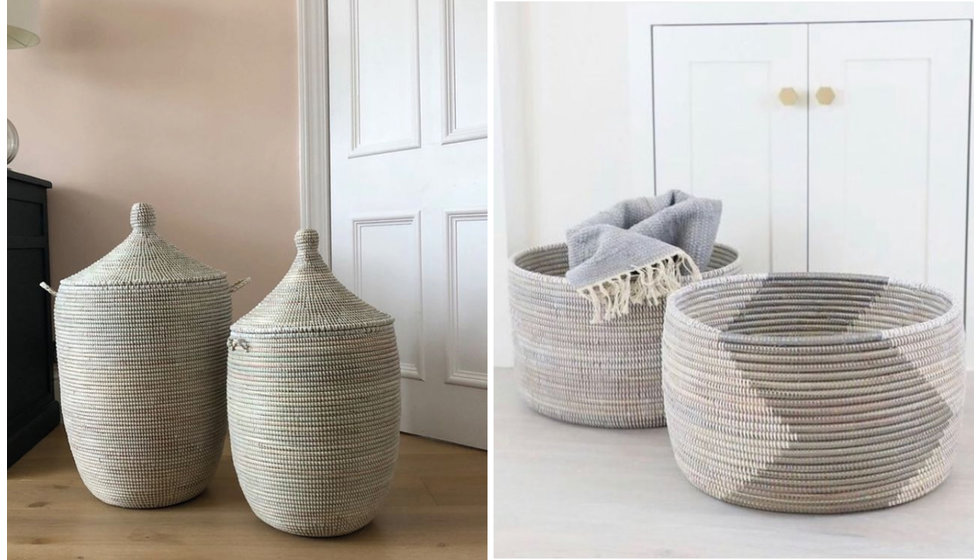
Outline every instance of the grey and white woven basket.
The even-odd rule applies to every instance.
[[[567,249],[564,243],[526,249],[512,258],[509,274],[509,290],[516,363],[522,395],[531,408],[542,414],[562,421],[608,428],[643,428],[664,426],[664,418],[660,371],[660,339],[663,322],[663,303],[656,306],[634,305],[626,316],[598,324],[591,324],[592,312],[589,301],[576,292],[564,277],[568,267]],[[707,270],[702,272],[703,279],[739,273],[741,266],[736,250],[725,245],[716,244]]]
[[[387,495],[398,455],[400,406],[400,369],[392,318],[365,303],[339,283],[317,251],[318,235],[314,230],[302,230],[296,234],[297,256],[283,280],[261,303],[232,326],[228,346],[228,412],[233,460],[243,492],[254,513],[263,521],[282,531],[305,536],[336,536],[352,532],[371,522]]]
[[[960,310],[947,295],[927,286],[894,281],[881,277],[834,274],[775,274],[726,277],[702,282],[675,292],[668,300],[663,339],[663,376],[669,434],[678,466],[694,485],[710,495],[730,503],[772,511],[819,513],[838,513],[889,507],[918,498],[939,485],[950,471],[964,400],[963,325]]]
[[[61,283],[55,299],[54,312],[63,417],[73,457],[85,486],[100,500],[113,505],[131,508],[155,508],[183,502],[202,493],[215,471],[225,438],[225,346],[231,315],[231,293],[248,279],[230,288],[224,273],[193,260],[156,235],[154,210],[147,204],[134,204],[131,214],[132,233],[106,256]]]

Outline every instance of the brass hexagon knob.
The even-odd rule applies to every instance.
[[[778,97],[781,103],[786,106],[791,106],[796,104],[799,98],[798,95],[794,89],[790,87],[785,87],[780,90]]]
[[[831,104],[834,100],[836,96],[832,88],[825,86],[821,86],[817,91],[815,95],[818,102],[822,105],[827,105]]]

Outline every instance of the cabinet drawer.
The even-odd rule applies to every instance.
[[[8,236],[29,237],[41,237],[46,236],[43,203],[8,198],[7,210],[8,222]]]

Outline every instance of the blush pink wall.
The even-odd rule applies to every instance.
[[[234,295],[235,318],[248,311],[278,282],[294,256],[292,237],[299,224],[296,2],[285,0],[87,0],[41,2],[41,45],[8,52],[8,116],[20,131],[21,149],[10,169],[51,180],[55,186],[49,194],[52,280],[56,283],[102,256],[129,233],[128,214],[133,201],[149,202],[156,207],[159,233],[193,257],[227,272],[231,281],[250,275],[254,281]]]

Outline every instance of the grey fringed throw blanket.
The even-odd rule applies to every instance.
[[[722,205],[718,200],[699,198],[674,190],[653,198],[638,198],[624,201],[571,228],[567,233],[569,268],[566,278],[577,291],[592,302],[594,314],[592,322],[597,323],[627,314],[631,304],[657,305],[661,299],[680,286],[682,276],[687,275],[700,279],[700,269],[708,265],[719,225]]]

